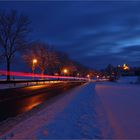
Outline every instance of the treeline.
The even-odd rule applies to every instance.
[[[92,74],[92,70],[90,70],[86,67],[70,59],[68,55],[65,53],[59,52],[54,50],[50,45],[43,42],[38,42],[36,41],[30,42],[29,37],[30,32],[31,34],[30,23],[31,23],[29,19],[26,15],[20,14],[17,11],[13,10],[8,12],[4,11],[0,11],[0,59],[4,61],[6,63],[8,75],[7,76],[7,80],[10,80],[10,73],[11,67],[14,62],[13,61],[15,56],[19,51],[22,56],[24,62],[30,67],[32,71],[36,69],[37,70],[39,70],[41,74],[45,74],[60,75],[81,76],[85,76],[90,73],[91,76]],[[34,64],[33,60],[36,60],[36,63]]]
[[[134,67],[130,66],[127,64],[126,64],[115,66],[111,64],[109,64],[105,69],[101,70],[101,74],[107,77],[110,76],[108,77],[113,77],[128,76],[140,76],[140,67]]]
[[[35,65],[36,69],[38,69],[39,70],[41,74],[45,74],[45,73],[53,75],[61,75],[78,76],[82,76],[86,75],[86,74],[89,70],[88,68],[70,59],[68,55],[65,53],[54,50],[50,45],[42,42],[34,42],[30,44],[29,43],[25,50],[23,51],[22,52],[22,57],[26,64],[32,69],[32,65],[34,59],[35,60],[37,61]],[[66,72],[63,70],[67,70]]]

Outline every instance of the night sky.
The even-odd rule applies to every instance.
[[[67,1],[33,2],[4,2],[0,1],[0,9],[4,10],[17,9],[17,11],[22,12],[26,15],[28,15],[31,21],[31,27],[33,31],[30,36],[33,40],[39,40],[50,43],[50,44],[55,46],[54,49],[62,51],[67,52],[71,58],[84,64],[90,67],[97,69],[104,68],[108,63],[116,65],[120,64],[127,63],[132,66],[139,66],[140,62],[140,1],[127,2],[115,1],[117,2],[109,1],[86,1],[76,1],[78,2],[71,1]]]

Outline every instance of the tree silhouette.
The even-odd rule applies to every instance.
[[[21,15],[23,14],[19,14],[15,11],[13,10],[9,12],[0,11],[0,45],[1,51],[6,62],[7,66],[7,73],[8,71],[7,78],[8,82],[10,79],[10,73],[11,63],[14,56],[16,52],[24,48],[26,43],[26,37],[29,32],[30,31],[28,27],[30,22],[29,21],[27,17],[28,16]]]
[[[52,68],[54,68],[57,63],[59,63],[57,59],[57,57],[55,51],[52,50],[49,45],[41,42],[35,42],[31,44],[30,43],[29,47],[27,47],[26,51],[24,51],[23,57],[24,61],[28,64],[28,66],[32,67],[32,63],[33,59],[37,59],[37,62],[36,67],[40,69],[38,70],[40,70],[42,75],[44,74],[46,69],[48,69],[48,72],[50,69],[52,73]]]

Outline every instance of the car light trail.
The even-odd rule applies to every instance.
[[[47,78],[52,79],[50,78],[55,79],[59,79],[74,80],[90,80],[87,78],[79,77],[65,76],[61,76],[49,75],[35,74],[31,73],[19,72],[10,71],[10,72],[4,70],[0,70],[0,75],[8,76],[6,75],[21,77],[30,77],[43,78]]]

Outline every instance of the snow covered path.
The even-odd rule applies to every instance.
[[[140,104],[140,85],[127,84],[109,83],[104,83],[102,84],[98,84],[96,87],[96,92],[101,100],[104,106],[104,108],[107,113],[109,123],[112,129],[112,138],[125,139],[140,139],[140,108],[139,110]]]

